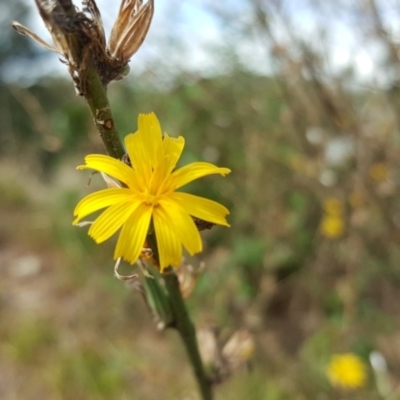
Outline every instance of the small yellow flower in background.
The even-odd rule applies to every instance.
[[[211,200],[178,191],[181,187],[201,177],[212,174],[226,175],[231,172],[228,168],[220,168],[207,162],[195,162],[175,170],[176,165],[181,155],[184,145],[184,137],[172,138],[163,133],[155,113],[145,115],[141,114],[138,119],[138,132],[125,136],[125,143],[132,167],[121,161],[105,155],[88,155],[85,159],[85,164],[77,169],[94,169],[114,178],[123,183],[126,187],[109,188],[90,194],[79,202],[74,211],[75,218],[74,225],[78,224],[81,219],[99,210],[106,208],[96,219],[91,226],[88,233],[98,244],[107,240],[122,227],[114,254],[114,259],[121,258],[133,264],[139,258],[151,225],[154,229],[157,241],[161,271],[168,266],[179,266],[182,258],[182,246],[191,254],[202,251],[202,243],[200,234],[191,216],[219,225],[229,226],[225,218],[230,212],[223,206]]]
[[[329,215],[334,216],[342,216],[344,211],[344,209],[343,202],[337,198],[333,197],[331,197],[324,200],[323,207],[324,211]]]
[[[344,212],[344,206],[343,202],[339,198],[331,197],[324,200],[323,205],[324,215],[322,220],[320,229],[323,235],[327,237],[332,239],[339,238],[344,235],[345,228],[345,224],[343,216]]]
[[[352,353],[341,354],[333,355],[327,368],[326,372],[329,380],[333,386],[345,389],[356,389],[365,386],[367,378],[367,370],[366,365],[359,356]]]
[[[378,181],[384,181],[388,178],[389,172],[389,168],[387,164],[383,162],[379,162],[372,164],[372,165],[369,170],[369,174],[372,179]]]
[[[333,216],[327,215],[325,215],[322,220],[321,225],[321,231],[323,234],[325,236],[333,239],[342,237],[344,233],[345,229],[345,225],[343,220],[342,217]]]

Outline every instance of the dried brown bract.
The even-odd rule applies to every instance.
[[[141,0],[122,0],[117,18],[112,29],[107,49],[108,54],[112,59],[120,61],[122,65],[126,65],[131,57],[140,47],[146,36],[152,20],[154,9],[153,0],[149,0],[145,3]]]
[[[199,231],[208,230],[212,228],[216,224],[206,221],[205,221],[201,219],[193,217],[194,222],[196,226]]]
[[[183,259],[182,262],[178,269],[176,270],[176,274],[178,278],[180,288],[182,295],[185,299],[189,297],[193,291],[200,276],[203,272],[205,268],[205,264],[201,263],[199,267],[195,268],[190,264],[189,264]]]
[[[127,74],[129,70],[128,63],[133,54],[139,49],[147,34],[154,12],[154,0],[122,0],[117,18],[112,29],[108,44],[107,44],[100,12],[94,0],[86,0],[82,2],[83,7],[81,11],[75,7],[71,0],[35,0],[40,14],[53,39],[53,46],[47,43],[34,33],[17,22],[13,22],[13,28],[19,33],[28,36],[47,49],[60,54],[63,58],[62,62],[67,64],[79,94],[85,94],[84,83],[89,62],[95,68],[102,82],[106,86],[110,81],[120,79]]]
[[[210,371],[211,379],[214,384],[221,383],[225,381],[236,371],[241,368],[250,366],[250,362],[255,352],[255,342],[252,334],[247,329],[241,329],[233,333],[228,340],[224,344],[221,337],[221,333],[213,326],[209,326],[199,330],[196,333],[202,359],[204,363]]]

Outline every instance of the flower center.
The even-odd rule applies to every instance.
[[[149,192],[146,196],[146,197],[145,201],[144,201],[146,205],[150,206],[154,206],[154,207],[158,206],[158,196],[154,195],[150,193]]]

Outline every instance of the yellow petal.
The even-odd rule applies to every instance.
[[[143,144],[146,149],[149,158],[147,162],[151,161],[150,162],[152,167],[155,168],[162,156],[162,132],[160,124],[155,114],[153,113],[147,114],[140,114],[138,120],[138,128]]]
[[[160,266],[161,271],[168,266],[172,266],[176,267],[179,266],[182,260],[182,244],[168,224],[169,220],[166,215],[165,211],[160,207],[154,208],[153,217],[154,228],[156,235]]]
[[[163,142],[163,154],[157,166],[154,170],[152,178],[150,182],[150,192],[159,195],[169,189],[166,185],[168,182],[166,179],[170,174],[175,167],[178,160],[182,152],[184,145],[184,139],[181,137],[177,139],[176,138],[172,138],[165,134]]]
[[[154,113],[148,114],[140,114],[138,120],[138,130],[135,134],[130,134],[125,137],[125,144],[133,166],[138,172],[140,176],[144,177],[143,182],[149,182],[153,170],[162,158],[162,131],[158,120]]]
[[[152,208],[141,203],[136,210],[134,210],[124,225],[120,234],[116,247],[114,255],[115,260],[120,257],[132,264],[137,261],[144,245],[144,244],[149,227],[152,213]]]
[[[172,172],[176,165],[182,153],[185,143],[184,137],[180,136],[177,138],[173,138],[166,134],[165,133],[163,142],[164,158],[164,167],[166,176]]]
[[[126,222],[132,213],[142,202],[135,200],[133,201],[127,201],[116,204],[110,207],[101,214],[94,222],[89,229],[88,233],[97,243],[101,243],[109,238]]]
[[[232,172],[227,168],[220,168],[210,163],[202,162],[194,162],[183,167],[177,170],[172,173],[169,179],[169,184],[172,188],[177,189],[183,186],[188,183],[193,181],[199,178],[212,174],[219,174],[224,176]]]
[[[165,210],[165,217],[167,224],[174,232],[177,237],[181,242],[188,252],[192,255],[202,250],[202,243],[200,234],[193,220],[184,208],[179,203],[174,201],[169,198],[164,198],[159,201],[159,208]]]
[[[115,188],[111,189],[106,189],[95,192],[85,197],[79,202],[75,208],[73,215],[77,217],[73,223],[74,224],[78,223],[81,219],[92,213],[97,211],[103,208],[108,207],[125,200],[127,197],[132,195],[131,190],[123,188],[118,189]]]
[[[225,217],[229,214],[229,210],[222,205],[214,201],[204,198],[186,193],[179,192],[175,192],[170,195],[170,198],[174,200],[184,208],[187,213],[193,216],[209,222],[225,226],[230,226],[227,222]]]
[[[128,186],[132,188],[137,188],[137,183],[134,177],[133,169],[121,161],[113,158],[109,156],[98,154],[93,154],[85,157],[86,165],[78,166],[77,169],[92,169],[103,172],[108,175],[115,178],[124,183]]]
[[[138,132],[129,134],[125,137],[125,145],[127,149],[132,165],[138,176],[139,181],[141,187],[146,186],[151,177],[152,171],[148,150],[140,136],[139,131]]]

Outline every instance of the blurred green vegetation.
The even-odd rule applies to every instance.
[[[182,164],[201,159],[232,169],[232,174],[224,179],[213,177],[192,183],[189,190],[228,205],[231,229],[216,227],[204,234],[205,252],[190,260],[195,266],[204,261],[207,265],[187,303],[199,327],[217,326],[223,341],[239,328],[247,328],[255,338],[256,352],[249,368],[243,368],[216,388],[216,399],[238,400],[331,399],[400,399],[400,301],[400,242],[398,80],[392,78],[391,84],[372,87],[357,85],[355,71],[326,72],[323,55],[295,36],[285,47],[271,34],[267,22],[281,16],[279,7],[261,2],[248,2],[253,9],[251,24],[265,42],[266,61],[274,64],[274,72],[267,76],[258,75],[240,61],[232,44],[217,50],[220,58],[226,60],[221,73],[208,78],[184,70],[165,85],[157,84],[157,71],[127,78],[110,86],[110,99],[121,137],[135,130],[138,113],[154,111],[168,134],[185,136],[186,144]],[[105,152],[82,99],[77,97],[66,73],[63,77],[48,76],[23,84],[5,79],[7,70],[16,63],[49,59],[25,38],[9,35],[14,44],[0,42],[0,221],[0,399],[197,399],[196,389],[183,349],[173,333],[158,332],[139,294],[113,278],[113,240],[97,247],[83,229],[72,227],[72,211],[78,200],[103,184],[95,175],[88,189],[89,175],[75,170],[87,153]],[[324,372],[332,354],[352,351],[362,357],[368,366],[368,386],[352,391],[332,388]],[[362,38],[379,41],[386,51],[385,65],[392,71],[400,70],[400,62],[388,50],[399,47],[389,31],[379,30],[379,14],[374,14],[375,2],[368,1],[356,16],[368,22]],[[377,373],[368,362],[372,351],[381,353],[387,362],[387,392],[377,385]],[[256,40],[245,24],[237,32],[238,37]],[[12,18],[23,20],[27,10],[18,6]]]

